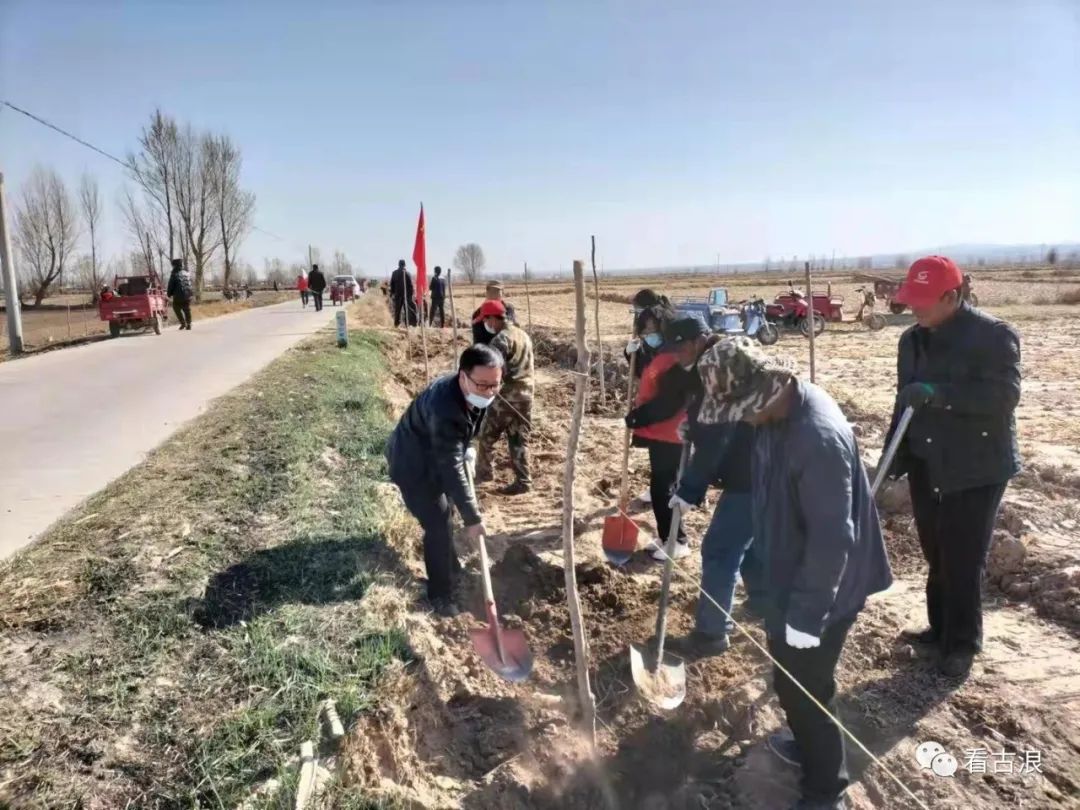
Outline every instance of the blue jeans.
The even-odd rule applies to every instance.
[[[752,599],[758,594],[759,568],[750,548],[753,539],[751,497],[749,493],[725,492],[720,499],[702,542],[702,588],[729,614],[732,608],[737,573],[741,572],[748,595]],[[703,596],[698,601],[695,630],[715,637],[726,636],[732,628],[730,620],[709,600]]]

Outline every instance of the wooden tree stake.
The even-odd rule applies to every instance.
[[[456,369],[458,353],[460,350],[458,340],[458,324],[456,316],[452,279],[452,267],[447,267],[447,283],[450,300],[452,327],[453,345],[451,351],[451,370]]]
[[[590,684],[588,643],[585,633],[576,579],[574,533],[574,487],[577,451],[585,405],[585,396],[589,381],[589,355],[585,335],[585,316],[586,310],[583,262],[575,260],[573,266],[576,302],[576,320],[577,372],[575,379],[574,404],[568,442],[563,488],[562,532],[563,536],[565,584],[573,637],[579,696],[582,713],[582,724],[591,743],[595,748],[596,732],[596,707]]]
[[[596,262],[596,247],[595,236],[591,236],[591,263],[594,280],[595,304],[595,320],[598,355],[599,385],[601,407],[606,401],[603,345],[601,338],[600,313],[600,290]]]
[[[809,353],[810,379],[812,383],[815,382],[815,339],[816,313],[813,296],[810,262],[808,261],[804,263],[805,275],[806,294],[809,306],[808,314],[809,318]]]
[[[532,333],[531,302],[529,280],[529,273],[527,263],[526,261],[524,264],[524,276],[526,296],[527,306],[528,327],[530,334]]]

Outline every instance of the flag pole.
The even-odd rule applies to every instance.
[[[413,254],[413,261],[416,266],[417,274],[415,289],[416,309],[419,321],[426,382],[430,383],[430,374],[429,361],[426,338],[426,321],[424,303],[426,290],[428,285],[427,276],[426,251],[426,228],[423,204],[421,203]]]

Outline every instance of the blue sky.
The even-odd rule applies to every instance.
[[[807,254],[856,254],[962,242],[1057,242],[1080,238],[1080,1],[1003,0],[638,3],[628,2],[221,2],[0,0],[0,95],[122,156],[155,106],[194,126],[228,132],[245,151],[244,182],[258,195],[257,225],[285,239],[252,233],[241,256],[261,268],[264,255],[296,260],[310,241],[326,255],[339,248],[368,273],[387,271],[411,250],[418,204],[427,206],[429,262],[445,264],[461,242],[480,242],[492,270],[556,270],[587,254],[589,234],[596,233],[602,262],[609,268],[704,264]],[[53,166],[74,184],[85,169],[98,175],[107,197],[107,250],[124,250],[125,234],[114,202],[124,180],[121,168],[4,108],[0,113],[0,164],[14,193],[36,162]]]

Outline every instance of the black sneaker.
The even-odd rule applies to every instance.
[[[908,643],[926,646],[936,645],[939,640],[937,632],[931,628],[927,628],[919,630],[905,630],[900,633],[900,638]]]
[[[717,656],[728,650],[730,646],[728,635],[716,636],[695,629],[685,638],[685,645],[689,653],[697,658],[705,658]]]
[[[789,733],[782,732],[770,735],[767,739],[767,746],[772,753],[787,764],[796,767],[801,767],[801,752],[793,736]]]
[[[972,667],[974,654],[965,652],[955,652],[943,657],[939,665],[940,672],[947,677],[952,678],[967,678]]]
[[[498,490],[498,494],[506,496],[514,496],[527,493],[531,491],[531,485],[520,481],[516,481]]]
[[[439,598],[431,600],[431,608],[435,614],[443,618],[456,618],[460,613],[459,607],[448,598]]]

